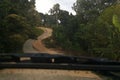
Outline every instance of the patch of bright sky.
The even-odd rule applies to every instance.
[[[39,12],[41,12],[45,14],[46,12],[47,14],[50,9],[51,8],[52,8],[54,4],[59,3],[60,5],[60,9],[68,11],[73,14],[75,15],[74,9],[73,11],[72,9],[73,3],[77,2],[75,1],[77,0],[36,0],[36,10]]]

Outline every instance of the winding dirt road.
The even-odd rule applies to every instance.
[[[44,32],[42,35],[37,38],[38,39],[33,42],[33,47],[38,51],[42,53],[56,54],[60,53],[56,51],[51,49],[46,48],[44,44],[42,43],[42,39],[43,40],[51,36],[52,36],[52,29],[49,28],[39,27],[40,30],[41,28]]]
[[[59,54],[57,53],[63,54],[59,52],[59,51],[51,49],[46,48],[46,46],[42,43],[42,39],[43,40],[51,36],[52,36],[52,29],[48,28],[40,27],[38,27],[38,29],[42,29],[44,32],[42,35],[38,36],[37,40],[30,39],[25,42],[23,46],[23,52],[26,53],[44,53],[55,54]]]
[[[0,70],[0,80],[101,80],[100,77],[90,71],[80,71],[68,70],[70,71],[66,70],[52,70],[36,69],[3,69],[5,70]],[[41,29],[45,32],[40,36],[39,36],[37,40],[32,40],[30,39],[26,41],[23,48],[25,54],[26,53],[36,53],[43,52],[53,54],[55,54],[59,52],[46,48],[45,46],[42,42],[42,40],[43,40],[51,36],[52,34],[52,29],[48,28],[39,27],[41,28],[39,29]]]

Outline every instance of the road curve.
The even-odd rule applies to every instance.
[[[38,29],[42,29],[44,32],[42,35],[38,36],[37,40],[30,39],[25,42],[23,46],[23,52],[26,53],[45,53],[54,54],[58,54],[58,52],[54,50],[46,48],[44,44],[42,43],[42,39],[43,40],[50,37],[51,35],[52,37],[52,29],[43,27],[38,27]]]
[[[43,53],[56,54],[63,54],[58,52],[60,51],[58,51],[51,49],[46,48],[44,44],[42,43],[42,39],[43,40],[50,37],[51,35],[52,37],[52,29],[43,27],[39,27],[38,29],[42,29],[44,32],[42,35],[38,36],[37,40],[32,41],[32,47],[33,49],[32,50],[34,53],[36,48],[36,54],[38,52]],[[84,79],[82,77],[87,77],[88,79],[89,80],[101,80],[98,76],[90,71],[64,71],[63,69],[63,73],[60,72],[62,71],[58,71],[59,73],[60,74],[67,73],[63,75],[67,76],[68,74],[73,75],[74,78],[77,74],[78,75],[80,79],[80,75],[81,76],[81,80]],[[54,72],[55,71],[56,73],[57,70],[51,70]],[[55,74],[55,75],[56,76],[58,73]]]
[[[40,30],[41,28],[44,32],[42,35],[37,38],[38,39],[33,42],[33,46],[38,52],[45,53],[53,54],[57,54],[60,53],[56,51],[51,49],[46,48],[45,44],[42,43],[42,39],[43,40],[50,37],[51,35],[52,37],[52,29],[49,28],[39,27]]]
[[[100,77],[90,71],[80,71],[68,70],[70,71],[66,70],[52,70],[36,69],[3,69],[5,70],[0,70],[0,80],[103,80],[99,78]],[[52,50],[45,47],[46,46],[42,43],[42,39],[43,40],[51,36],[52,34],[52,29],[48,28],[39,27],[41,28],[39,29],[41,29],[45,32],[42,35],[37,38],[37,40],[34,40],[30,39],[26,41],[23,47],[24,54],[25,53],[33,53],[46,52],[52,54],[54,54],[58,52],[53,50]]]

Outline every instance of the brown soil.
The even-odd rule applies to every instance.
[[[44,45],[42,41],[43,40],[51,36],[52,36],[52,29],[48,28],[38,27],[44,31],[44,32],[41,36],[37,37],[39,38],[33,42],[33,46],[37,51],[42,52],[48,53],[51,54],[65,54],[63,52],[65,51],[61,51],[53,49],[49,49],[45,47],[45,43]],[[65,71],[64,73],[64,70],[62,74],[64,74],[66,72],[68,74],[76,76],[88,77],[93,78],[98,78],[98,76],[93,73],[90,71],[75,71],[74,73],[74,71],[69,72]],[[79,73],[77,74],[75,74],[75,72]],[[61,52],[63,53],[60,53]],[[100,79],[101,78],[99,78],[99,79]]]
[[[46,48],[45,44],[43,44],[42,40],[43,40],[50,37],[51,35],[52,37],[52,29],[48,28],[38,27],[44,31],[44,33],[42,35],[37,38],[38,39],[33,42],[33,47],[38,51],[42,53],[56,54],[61,54],[63,53],[59,53],[63,51],[59,51],[51,48],[52,49],[48,48],[50,49]]]
[[[68,70],[70,71],[66,70],[51,70],[35,69],[6,69],[4,70],[0,70],[0,80],[62,80],[60,79],[65,80],[101,80],[100,77],[90,71],[80,71]],[[44,33],[40,36],[39,36],[37,40],[30,41],[28,41],[32,43],[28,43],[31,45],[29,45],[26,44],[24,45],[29,47],[30,46],[30,48],[27,48],[27,51],[24,48],[25,52],[26,52],[30,51],[29,50],[30,49],[34,50],[32,51],[36,53],[37,52],[41,52],[41,53],[43,52],[53,54],[59,54],[57,53],[62,54],[58,52],[60,51],[58,51],[53,49],[49,49],[45,47],[46,46],[42,43],[42,39],[43,40],[51,36],[52,36],[52,29],[48,28],[38,27],[44,31]],[[33,46],[33,47],[31,46],[32,44]],[[83,79],[86,78],[88,79]],[[35,51],[36,50],[38,51]]]

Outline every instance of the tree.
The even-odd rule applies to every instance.
[[[108,40],[109,42],[108,46],[106,46],[102,52],[103,52],[103,56],[105,56],[113,59],[117,59],[120,55],[119,50],[120,52],[120,46],[119,48],[120,44],[120,38],[119,25],[120,9],[119,11],[120,5],[118,4],[114,4],[116,5],[112,5],[112,6],[105,9],[100,15],[98,19],[98,22],[102,21],[103,22],[99,25],[101,25],[105,26],[102,24],[107,24],[108,25],[108,29],[109,33],[107,34],[109,34],[107,42]],[[105,35],[106,37],[108,36],[106,35]]]
[[[60,10],[60,12],[58,15],[58,19],[62,20],[60,26],[54,28],[53,37],[56,42],[57,47],[59,45],[65,50],[76,51],[79,53],[76,55],[88,55],[100,57],[104,57],[112,59],[117,59],[120,55],[120,34],[119,30],[120,28],[120,23],[119,25],[120,19],[119,21],[120,15],[120,5],[115,3],[115,5],[113,0],[98,0],[94,0],[94,2],[91,1],[93,0],[76,0],[82,5],[78,5],[73,8],[76,8],[77,15],[73,16],[63,10]],[[74,55],[76,54],[71,54]],[[103,3],[105,4],[102,4]]]
[[[58,3],[54,5],[52,9],[51,8],[49,12],[52,14],[50,15],[53,15],[56,21],[56,25],[58,26],[58,15],[60,12],[60,5]]]
[[[60,10],[60,11],[58,15],[58,19],[60,20],[60,24],[65,26],[67,23],[68,25],[68,22],[70,17],[69,12],[64,10]]]
[[[74,2],[73,10],[74,9],[76,13],[80,18],[81,23],[84,22],[82,23],[87,23],[89,21],[93,21],[97,18],[95,17],[98,17],[101,12],[107,7],[113,4],[115,4],[113,3],[117,1],[115,0],[77,0],[75,4]]]
[[[41,20],[40,17],[39,13],[35,10],[35,0],[1,0],[0,3],[0,30],[1,34],[0,39],[0,52],[3,53],[4,51],[4,53],[8,52],[6,53],[17,52],[21,52],[22,50],[22,46],[26,39],[27,40],[29,38],[36,38],[37,34],[36,36],[37,31],[34,27],[39,25]]]
[[[53,15],[59,14],[60,9],[60,5],[58,3],[54,5],[52,9],[49,10],[51,11],[48,11],[52,14],[50,15]]]
[[[0,24],[1,22],[5,16],[9,14],[9,10],[11,9],[11,5],[9,0],[1,0],[0,3]]]
[[[25,19],[25,18],[15,14],[11,14],[7,16],[4,20],[4,26],[2,32],[3,32],[2,35],[4,34],[4,39],[3,37],[4,42],[3,40],[4,45],[3,43],[4,47],[4,52],[10,52],[8,53],[12,52],[16,52],[21,50],[22,48],[22,46],[26,39],[27,40],[29,38],[31,30],[30,32],[30,26]]]

